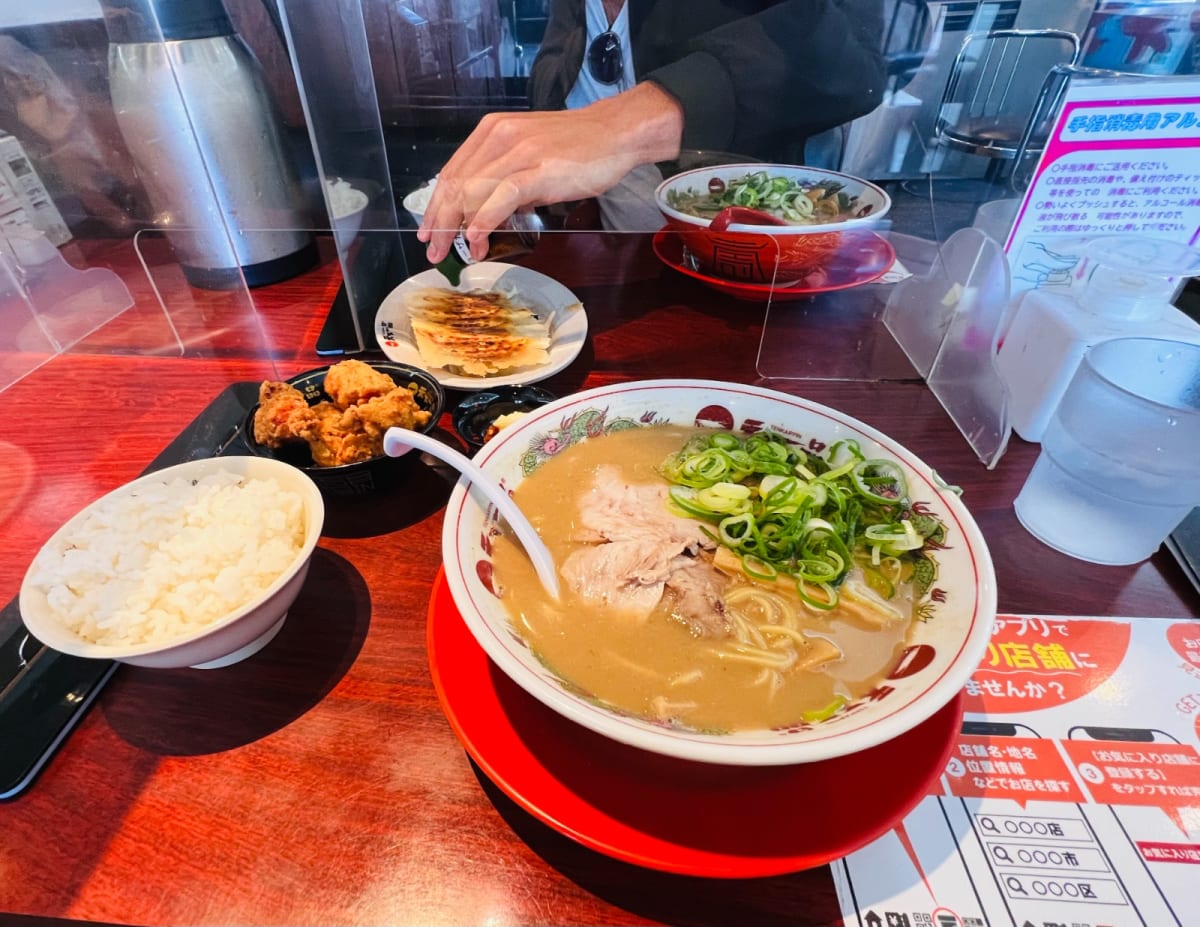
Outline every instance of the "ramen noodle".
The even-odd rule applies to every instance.
[[[543,661],[569,683],[621,711],[705,731],[772,728],[825,717],[869,691],[895,666],[907,641],[925,568],[924,546],[940,538],[941,524],[915,511],[898,490],[899,469],[860,457],[856,446],[835,447],[834,464],[767,437],[748,453],[783,454],[775,471],[707,480],[699,478],[721,454],[739,462],[747,441],[729,434],[674,426],[656,426],[615,432],[578,443],[548,459],[517,486],[513,496],[551,550],[564,580],[559,602],[547,596],[519,545],[504,534],[494,546],[494,576],[513,623]],[[855,514],[851,543],[837,539],[831,505]],[[795,535],[792,549],[781,553],[784,530]],[[756,536],[777,545],[731,544]]]

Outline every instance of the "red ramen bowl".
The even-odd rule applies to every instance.
[[[837,172],[800,166],[746,163],[694,169],[668,178],[656,188],[656,201],[669,232],[677,233],[702,272],[718,277],[755,284],[788,284],[824,267],[839,250],[844,230],[875,226],[890,210],[891,199],[883,189],[867,181]]]

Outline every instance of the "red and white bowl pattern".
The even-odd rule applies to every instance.
[[[720,279],[749,284],[787,286],[830,265],[843,246],[847,231],[878,228],[891,207],[891,199],[885,190],[869,181],[838,172],[801,166],[751,163],[694,169],[665,179],[656,189],[656,203],[665,221],[667,230],[678,236],[704,272]],[[847,195],[857,197],[857,214],[829,222],[778,226],[731,224],[721,232],[710,227],[711,220],[682,212],[669,205],[668,193],[707,189],[709,182],[715,179],[727,184],[759,171],[773,177],[788,177],[801,182],[837,182]]]
[[[658,753],[699,761],[739,765],[780,765],[817,761],[858,751],[892,739],[926,720],[961,690],[985,653],[996,612],[995,578],[990,555],[975,522],[955,492],[909,450],[868,425],[820,404],[763,388],[702,380],[660,380],[611,385],[565,397],[534,411],[487,443],[475,461],[511,490],[549,458],[576,443],[618,429],[668,423],[706,426],[744,432],[772,429],[817,454],[841,438],[855,438],[869,456],[891,458],[904,466],[913,500],[943,521],[947,530],[945,547],[936,552],[938,578],[918,604],[920,619],[914,623],[910,643],[896,669],[872,691],[824,721],[797,723],[786,728],[716,733],[655,722],[618,710],[546,669],[513,626],[492,582],[491,543],[500,530],[494,508],[461,481],[450,496],[443,528],[443,558],[450,591],[470,631],[497,666],[526,691],[567,718],[618,741]]]

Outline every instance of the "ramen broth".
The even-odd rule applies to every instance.
[[[763,684],[763,667],[725,660],[715,654],[719,641],[696,636],[672,614],[668,593],[648,619],[595,604],[563,585],[560,602],[549,598],[519,543],[506,532],[494,544],[494,577],[515,626],[542,660],[557,674],[610,705],[643,717],[673,719],[698,730],[728,730],[770,728],[791,725],[843,698],[849,701],[868,692],[897,662],[911,622],[908,618],[871,626],[837,609],[831,612],[813,612],[792,599],[803,633],[833,641],[843,656],[814,670],[795,669],[778,672],[777,684]],[[574,539],[582,501],[598,468],[618,463],[623,480],[636,484],[666,484],[655,468],[700,430],[670,425],[622,430],[576,444],[538,467],[512,494],[561,565],[579,543]],[[912,600],[899,605],[904,615],[912,615]]]

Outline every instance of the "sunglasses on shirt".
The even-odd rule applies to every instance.
[[[623,54],[619,36],[610,29],[596,36],[587,50],[587,62],[589,71],[594,80],[602,84],[609,85],[616,84],[621,80],[623,72]]]

